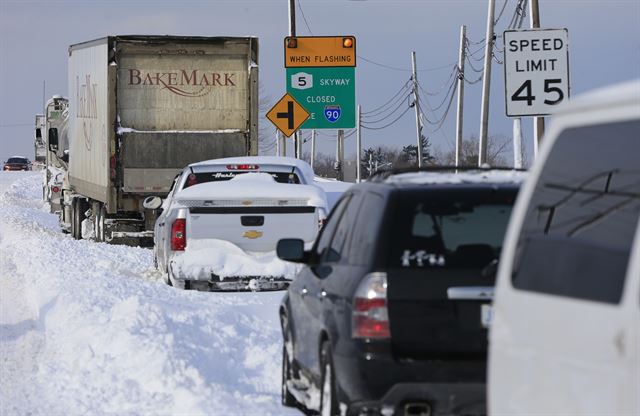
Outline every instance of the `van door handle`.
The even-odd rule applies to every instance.
[[[447,289],[447,295],[448,299],[459,300],[492,300],[494,296],[494,287],[490,286],[467,286],[463,287],[451,287]]]

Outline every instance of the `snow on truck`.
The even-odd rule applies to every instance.
[[[251,37],[132,36],[110,36],[69,46],[70,148],[68,176],[64,190],[64,208],[60,216],[62,227],[77,239],[84,238],[133,244],[150,242],[156,215],[152,210],[145,210],[141,202],[149,195],[167,195],[174,178],[186,165],[198,161],[223,157],[257,155],[258,144],[258,39]]]

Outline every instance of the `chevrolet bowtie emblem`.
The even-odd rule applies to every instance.
[[[250,205],[254,202],[250,200],[245,200],[241,202],[243,206],[244,205],[246,206],[249,205]]]
[[[254,239],[262,237],[263,233],[259,231],[254,230],[250,230],[243,233],[243,237],[245,238]]]

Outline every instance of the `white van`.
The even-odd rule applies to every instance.
[[[518,198],[508,228],[499,266],[490,337],[488,384],[488,409],[491,415],[598,415],[640,415],[640,80],[593,92],[579,98],[559,111],[544,139],[540,153]]]

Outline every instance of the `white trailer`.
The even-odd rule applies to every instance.
[[[140,244],[140,238],[152,237],[156,213],[143,209],[142,202],[148,195],[166,195],[175,176],[188,164],[203,160],[231,156],[257,155],[258,145],[258,40],[252,37],[122,36],[110,36],[69,47],[69,82],[71,138],[68,185],[65,189],[65,209],[61,217],[63,228],[67,228],[76,239],[91,235],[97,240]]]

